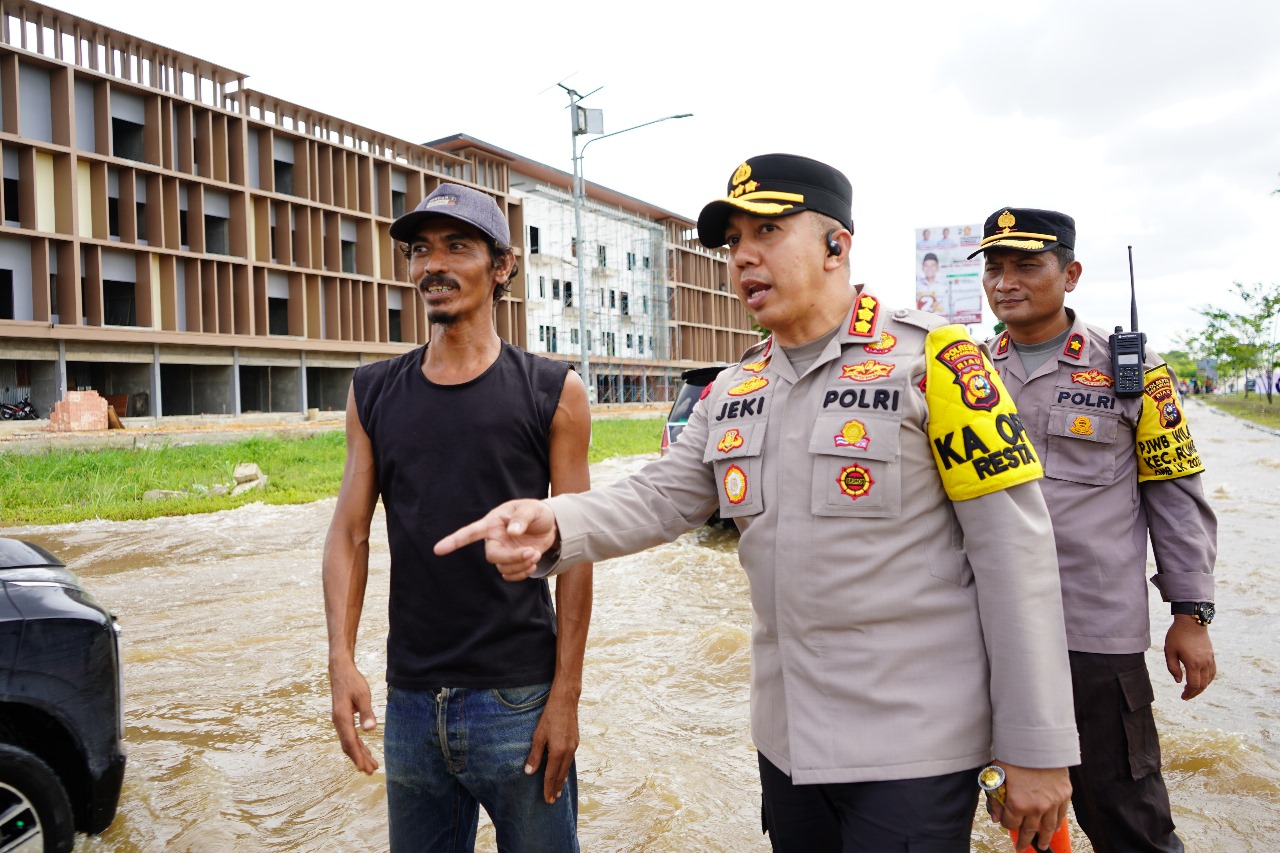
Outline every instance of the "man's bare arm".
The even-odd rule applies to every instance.
[[[356,412],[353,387],[348,394],[346,417],[347,456],[335,511],[325,542],[322,573],[329,642],[329,671],[332,700],[332,720],[344,752],[360,771],[370,775],[378,767],[377,762],[356,732],[354,717],[359,714],[362,729],[369,731],[376,726],[368,683],[355,665],[355,648],[368,574],[368,546],[370,526],[379,491],[371,444]]]

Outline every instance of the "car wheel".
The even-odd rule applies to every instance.
[[[12,745],[0,744],[0,853],[68,853],[74,845],[74,823],[70,801],[56,774],[45,762],[31,753]]]

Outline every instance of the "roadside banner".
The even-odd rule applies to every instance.
[[[969,260],[967,256],[978,248],[983,228],[980,224],[933,226],[916,230],[916,303],[918,309],[945,317],[951,322],[966,325],[981,324],[984,298],[981,282],[982,255]]]

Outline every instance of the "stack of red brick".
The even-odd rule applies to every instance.
[[[104,430],[108,428],[107,402],[96,390],[87,391],[68,391],[62,400],[56,403],[50,418],[50,430],[59,432]]]

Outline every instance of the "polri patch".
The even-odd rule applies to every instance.
[[[967,339],[961,339],[949,344],[941,349],[935,358],[955,374],[954,382],[961,388],[962,403],[971,409],[990,411],[1000,401],[1000,395],[988,371],[980,349],[976,343]]]
[[[884,363],[872,359],[849,365],[842,365],[840,378],[849,379],[856,382],[867,382],[887,377],[892,373],[896,365]]]
[[[888,354],[895,346],[898,338],[887,331],[883,331],[878,341],[874,343],[868,343],[864,345],[864,351],[869,354],[878,355]]]
[[[754,376],[745,380],[727,391],[727,395],[732,396],[745,396],[766,387],[769,383],[768,379],[758,376]]]
[[[834,447],[850,447],[864,451],[869,446],[870,438],[864,423],[858,420],[849,420],[843,426],[840,432],[834,436]]]
[[[729,466],[724,475],[723,482],[726,497],[730,504],[737,505],[742,503],[746,498],[748,486],[747,475],[737,464]]]
[[[1081,384],[1093,387],[1111,387],[1115,384],[1113,378],[1101,372],[1094,367],[1087,371],[1074,372],[1070,375],[1073,383]]]
[[[745,440],[737,428],[730,428],[725,433],[717,444],[717,448],[721,453],[726,453],[743,446]]]
[[[840,491],[853,501],[868,494],[875,483],[869,471],[862,466],[855,463],[845,467],[841,471],[837,479]]]

